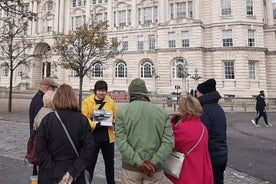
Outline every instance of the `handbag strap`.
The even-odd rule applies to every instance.
[[[192,152],[197,146],[201,140],[203,136],[204,132],[204,126],[202,123],[202,131],[200,137],[195,145],[187,152],[186,156]]]
[[[68,139],[70,142],[77,156],[79,156],[79,154],[71,138],[69,133],[68,133],[67,129],[61,119],[58,113],[57,112],[56,110],[55,113],[55,114],[60,122],[68,138]]]

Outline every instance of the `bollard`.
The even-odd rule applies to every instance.
[[[174,112],[176,112],[176,104],[174,104]]]

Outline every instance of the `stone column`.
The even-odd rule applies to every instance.
[[[60,6],[59,10],[60,8],[59,21],[59,32],[62,33],[64,32],[64,8],[65,10],[64,4],[65,6],[64,0],[60,0]],[[69,9],[68,10],[69,12]],[[70,17],[69,18],[70,20]]]

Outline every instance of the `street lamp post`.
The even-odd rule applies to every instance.
[[[182,72],[182,91],[181,96],[186,96],[187,95],[186,86],[186,79],[189,75],[187,69],[187,63],[185,62],[183,63]]]
[[[196,69],[195,67],[195,73],[192,77],[191,75],[192,80],[193,78],[195,82],[195,86],[194,87],[196,91],[196,89],[198,84],[198,80],[203,77],[199,76],[198,71],[197,67]]]

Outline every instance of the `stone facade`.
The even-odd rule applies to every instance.
[[[139,77],[144,79],[150,92],[160,94],[169,94],[176,91],[175,86],[180,86],[180,91],[184,90],[188,92],[196,87],[198,83],[210,78],[215,78],[217,82],[217,88],[223,96],[249,97],[258,94],[259,90],[264,90],[269,98],[276,97],[276,84],[274,80],[276,76],[276,20],[273,14],[276,8],[270,0],[261,1],[257,0],[247,1],[233,0],[121,0],[38,0],[24,0],[26,6],[31,10],[39,15],[38,21],[30,22],[28,36],[37,45],[29,52],[36,53],[46,53],[42,60],[33,59],[30,66],[26,69],[24,77],[14,76],[14,86],[26,86],[26,88],[38,88],[39,79],[48,75],[56,78],[59,83],[68,83],[78,90],[79,78],[74,76],[71,71],[59,68],[54,63],[59,60],[58,54],[50,50],[54,42],[53,33],[68,33],[69,30],[76,29],[84,20],[88,20],[92,12],[97,12],[98,19],[105,19],[109,21],[110,29],[108,35],[112,38],[116,38],[122,42],[121,47],[125,47],[124,54],[115,59],[109,60],[103,68],[103,75],[94,77],[92,74],[84,79],[83,89],[87,91],[91,90],[95,82],[100,79],[106,80],[110,90],[119,89],[127,90],[128,85],[132,79]],[[4,76],[0,71],[0,86],[9,86],[9,76]],[[122,72],[116,76],[116,71]],[[5,16],[4,11],[0,15]]]

